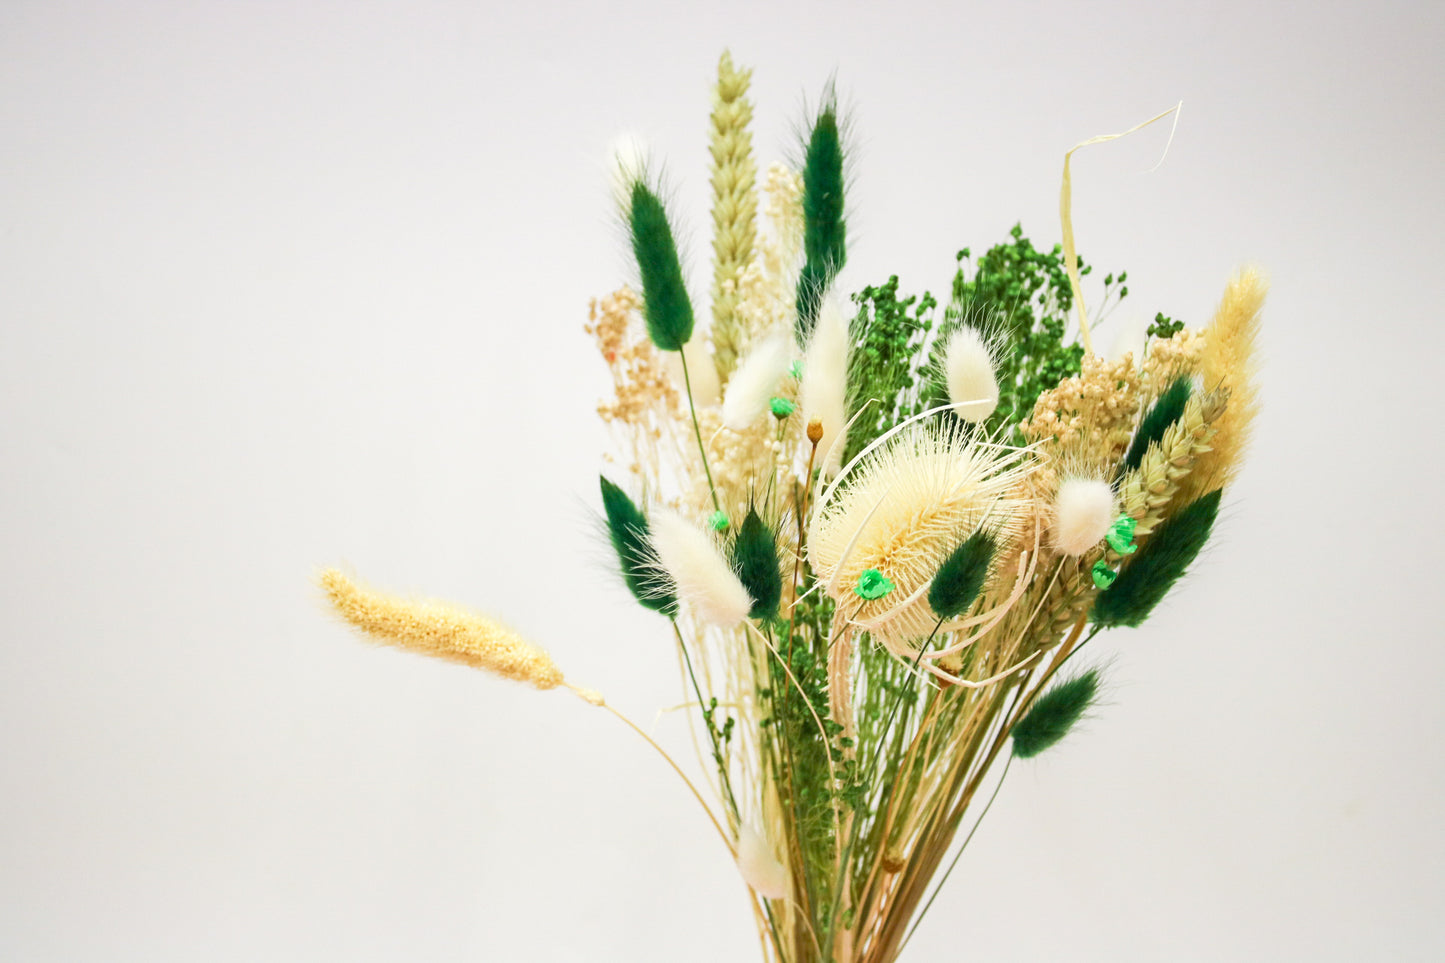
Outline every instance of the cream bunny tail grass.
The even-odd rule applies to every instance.
[[[563,674],[546,653],[494,620],[442,602],[401,599],[364,588],[336,569],[325,569],[318,579],[338,615],[377,642],[482,669],[513,680],[530,683],[539,689],[551,689],[564,684]],[[596,693],[577,692],[589,702]]]
[[[1240,467],[1251,436],[1252,422],[1259,408],[1257,378],[1258,358],[1256,349],[1263,305],[1268,291],[1268,281],[1258,268],[1248,267],[1232,277],[1210,324],[1205,330],[1205,343],[1201,357],[1201,377],[1206,390],[1227,389],[1228,403],[1216,423],[1209,451],[1201,456],[1195,469],[1184,482],[1181,501],[1189,501],[1232,482]]]

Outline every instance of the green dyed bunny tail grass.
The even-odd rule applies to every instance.
[[[678,608],[675,593],[660,584],[650,568],[648,543],[649,527],[645,516],[620,487],[600,475],[600,486],[610,539],[618,556],[621,573],[629,590],[642,606],[672,618],[676,616]]]
[[[1064,738],[1092,704],[1097,695],[1098,683],[1098,670],[1089,670],[1082,675],[1058,684],[1038,698],[1028,712],[1012,731],[1013,755],[1019,758],[1032,758],[1051,748]]]
[[[755,509],[750,508],[734,540],[732,551],[732,566],[753,602],[748,617],[755,619],[771,619],[777,615],[782,593],[782,582],[778,552],[774,533],[764,522]]]
[[[971,606],[983,587],[996,549],[994,537],[982,530],[978,530],[953,551],[940,567],[931,584],[928,597],[929,603],[936,615],[945,620],[956,618]]]
[[[1193,561],[1209,538],[1220,504],[1223,489],[1217,489],[1191,503],[1161,523],[1108,588],[1099,595],[1093,610],[1093,623],[1109,627],[1125,626],[1136,627],[1143,623]]]
[[[664,205],[656,193],[640,179],[632,184],[628,222],[632,246],[642,281],[645,320],[650,338],[660,350],[681,351],[692,335],[694,324],[693,308],[687,291],[673,232],[668,222]]]
[[[811,333],[823,295],[846,261],[846,242],[844,153],[835,96],[829,91],[809,134],[802,177],[803,181],[804,249],[806,260],[799,279],[797,294],[797,332],[799,343],[806,343]]]
[[[1192,393],[1192,385],[1189,377],[1180,377],[1173,381],[1144,415],[1123,463],[1120,475],[1138,468],[1150,444],[1159,442],[1169,427],[1180,419]]]

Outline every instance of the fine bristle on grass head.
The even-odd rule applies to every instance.
[[[1144,415],[1125,458],[1121,474],[1138,468],[1150,444],[1158,442],[1170,426],[1179,420],[1192,393],[1192,381],[1187,377],[1181,377],[1173,381]]]
[[[994,537],[980,528],[961,543],[943,562],[933,580],[928,595],[929,604],[940,619],[951,620],[962,614],[971,606],[983,587],[996,549]]]
[[[1089,670],[1081,675],[1056,685],[1037,699],[1027,713],[1012,730],[1013,754],[1019,758],[1032,758],[1049,749],[1063,739],[1093,703],[1098,691],[1098,670]]]
[[[746,589],[752,602],[748,615],[755,619],[771,618],[777,614],[781,598],[782,584],[777,547],[774,533],[751,506],[733,542],[732,557],[733,569]]]
[[[662,200],[642,179],[632,183],[628,221],[629,233],[642,284],[645,320],[650,338],[660,350],[680,351],[691,338],[694,325],[693,309],[687,290],[673,233]]]
[[[609,536],[618,557],[621,574],[629,590],[641,605],[671,618],[677,613],[676,595],[669,586],[660,582],[653,568],[648,543],[649,529],[646,517],[621,488],[600,476],[601,491]]]
[[[1136,627],[1143,623],[1193,561],[1209,538],[1220,504],[1221,490],[1216,489],[1182,508],[1163,522],[1125,566],[1111,586],[1099,594],[1094,606],[1092,619],[1095,624],[1110,627],[1125,626]]]
[[[337,614],[373,640],[417,653],[471,666],[512,680],[530,683],[540,689],[552,689],[564,682],[562,672],[544,651],[528,642],[507,627],[486,617],[443,602],[397,598],[363,587],[336,569],[325,569],[317,578]]]
[[[835,95],[829,90],[811,127],[808,137],[802,174],[803,184],[804,244],[805,264],[799,281],[797,298],[799,343],[806,343],[811,332],[823,294],[846,261],[845,189],[844,152]]]

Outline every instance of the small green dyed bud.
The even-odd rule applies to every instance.
[[[1108,567],[1102,559],[1095,562],[1091,572],[1094,583],[1101,590],[1106,590],[1113,584],[1118,577],[1118,573]]]
[[[1116,553],[1122,556],[1130,555],[1137,551],[1137,547],[1134,543],[1134,535],[1136,527],[1136,522],[1132,517],[1125,515],[1115,521],[1105,537],[1110,548]]]
[[[729,526],[729,520],[726,514],[721,511],[715,511],[708,519],[708,525],[713,531],[720,532],[726,531]]]
[[[803,371],[803,365],[801,360],[794,360],[789,367],[789,374],[795,379],[800,379]]]
[[[860,574],[854,593],[865,600],[874,600],[884,597],[894,589],[895,585],[877,569],[868,569]]]
[[[775,418],[782,420],[787,418],[794,412],[796,407],[793,402],[785,398],[775,396],[770,399],[769,403],[771,411]]]

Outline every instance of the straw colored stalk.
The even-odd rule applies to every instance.
[[[1183,486],[1181,501],[1191,501],[1203,494],[1229,484],[1237,473],[1250,440],[1253,420],[1258,411],[1257,344],[1263,306],[1268,290],[1268,281],[1257,268],[1245,268],[1232,277],[1210,324],[1204,331],[1205,342],[1200,360],[1203,383],[1207,389],[1222,388],[1228,391],[1228,405],[1218,420],[1210,451],[1201,457],[1196,470]]]
[[[371,639],[388,645],[482,669],[511,680],[529,683],[540,689],[552,689],[564,683],[563,674],[546,652],[528,642],[507,627],[491,619],[444,602],[402,599],[364,588],[336,569],[325,569],[318,578],[336,613]]]
[[[711,119],[711,140],[714,236],[713,333],[716,369],[721,381],[725,382],[732,371],[742,344],[742,335],[736,313],[738,298],[737,281],[753,257],[756,234],[756,169],[752,154],[752,141],[748,126],[752,117],[752,105],[746,96],[752,71],[736,68],[726,50],[719,61]]]

